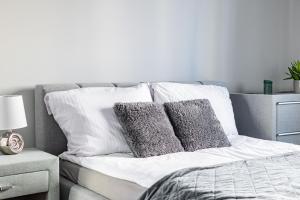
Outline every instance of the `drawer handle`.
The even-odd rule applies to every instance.
[[[13,188],[13,186],[8,184],[9,185],[0,185],[0,192],[3,192]]]
[[[277,105],[287,105],[300,104],[300,101],[290,101],[286,102],[278,102]]]
[[[300,132],[289,132],[285,133],[278,133],[277,136],[284,136],[295,135],[299,135],[300,133]]]

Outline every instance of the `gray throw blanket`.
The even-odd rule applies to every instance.
[[[227,200],[240,199],[279,200],[296,200],[300,199],[300,151],[288,154],[258,159],[234,162],[229,164],[207,168],[192,168],[180,170],[169,175],[163,178],[152,186],[141,196],[140,200]]]

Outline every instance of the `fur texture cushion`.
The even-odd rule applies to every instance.
[[[143,157],[156,156],[171,153],[177,152],[184,151],[183,147],[178,139],[175,135],[173,128],[164,110],[164,106],[159,104],[153,103],[117,103],[114,107],[114,111],[125,131],[124,134],[126,140],[133,153],[137,157]]]
[[[200,99],[198,100],[194,100],[164,103],[166,110],[174,129],[176,136],[180,139],[181,143],[186,151],[193,151],[201,149],[219,147],[227,147],[231,145],[221,125],[219,120],[218,120],[210,103],[208,99]]]

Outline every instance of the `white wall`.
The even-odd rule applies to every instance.
[[[1,77],[0,94],[17,92],[26,90],[25,100],[29,124],[28,128],[21,130],[29,146],[33,145],[34,137],[32,133],[34,129],[33,94],[32,89],[36,84],[47,83],[86,82],[112,82],[154,80],[189,80],[193,74],[191,67],[195,29],[194,22],[194,1],[177,0],[63,0],[0,0],[0,71]]]
[[[289,45],[290,49],[289,54],[291,60],[300,59],[300,16],[300,11],[299,13],[300,7],[300,1],[298,0],[291,0],[290,7],[290,21],[289,32],[290,30],[289,39]]]
[[[195,60],[195,75],[194,79],[216,79],[228,82],[230,87],[233,91],[256,92],[263,92],[263,79],[269,79],[273,80],[276,91],[291,89],[291,82],[282,80],[285,76],[284,74],[290,61],[288,46],[289,42],[290,0],[228,0],[224,1],[214,0],[202,0],[198,2],[197,42]]]
[[[295,0],[139,0],[0,0],[0,94],[9,93],[20,93],[24,95],[29,124],[28,128],[20,130],[29,146],[34,146],[34,131],[33,89],[34,85],[46,83],[87,82],[111,82],[157,80],[201,80],[206,79],[227,81],[232,91],[261,91],[263,79],[271,79],[275,81],[277,90],[283,90],[290,89],[290,82],[281,81],[291,56],[299,47],[295,45],[291,47],[291,37],[297,37],[297,33],[292,35],[291,24],[300,22],[291,19],[298,13],[291,3],[300,4]]]

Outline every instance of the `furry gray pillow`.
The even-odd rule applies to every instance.
[[[114,109],[116,115],[125,131],[124,136],[127,142],[133,153],[137,157],[143,157],[156,156],[171,153],[177,152],[184,151],[183,147],[178,139],[175,135],[173,128],[164,110],[164,106],[159,104],[148,102],[150,103],[119,103],[115,104]]]
[[[165,103],[164,105],[171,122],[174,128],[175,133],[178,138],[186,151],[193,151],[201,149],[219,147],[227,147],[231,145],[219,121],[216,116],[214,111],[208,99],[200,99],[198,100],[191,100],[187,101],[173,102]]]

